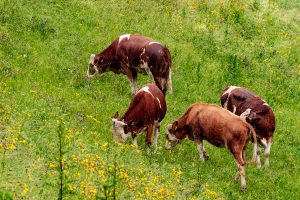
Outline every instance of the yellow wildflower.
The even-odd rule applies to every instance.
[[[106,152],[107,150],[108,152],[108,148],[109,144],[110,143],[106,142],[101,145],[101,149]]]
[[[14,144],[10,144],[7,146],[7,150],[16,150],[16,146]]]
[[[147,196],[149,197],[150,196],[150,192],[148,187],[145,187],[144,191]]]
[[[20,143],[25,144],[28,142],[25,140],[21,140]]]
[[[26,195],[26,192],[27,194],[29,190],[27,184],[25,183],[23,184],[22,185],[22,196]]]
[[[91,197],[95,197],[97,192],[95,188],[91,188],[91,190],[90,188],[88,192]]]
[[[70,184],[68,185],[69,189],[69,190],[74,191],[77,189],[76,185]]]
[[[49,168],[52,169],[56,167],[57,166],[55,162],[50,162],[49,164]]]

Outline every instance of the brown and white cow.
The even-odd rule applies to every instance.
[[[121,36],[113,41],[107,48],[97,55],[92,54],[90,57],[89,66],[87,73],[88,78],[97,74],[101,74],[108,71],[111,71],[118,74],[121,73],[126,75],[130,82],[132,87],[132,93],[136,92],[136,87],[137,74],[138,72],[147,73],[151,79],[163,92],[165,94],[167,90],[167,81],[168,83],[170,95],[172,92],[171,69],[172,62],[169,50],[162,44],[142,35],[134,34],[127,34]]]
[[[157,149],[157,142],[159,134],[160,128],[160,123],[163,119],[166,113],[166,104],[165,97],[160,89],[154,84],[147,84],[138,91],[132,100],[127,110],[123,116],[119,120],[118,111],[112,120],[113,126],[113,136],[115,141],[124,143],[129,136],[131,136],[133,140],[133,145],[137,146],[136,136],[144,130],[146,130],[146,137],[145,139],[147,147],[147,153],[150,154],[150,146],[152,142],[152,137],[153,129],[154,127],[154,141],[155,153]]]
[[[212,104],[202,104],[198,103],[190,106],[183,116],[173,123],[167,126],[166,137],[167,137],[166,148],[170,149],[187,137],[196,142],[200,158],[203,162],[208,158],[203,144],[203,140],[206,140],[213,145],[219,147],[226,147],[233,155],[238,167],[238,171],[235,177],[235,181],[238,181],[239,175],[241,178],[241,182],[242,190],[246,192],[245,167],[246,162],[245,157],[246,147],[250,139],[252,139],[254,144],[254,148],[252,160],[256,160],[256,149],[257,145],[256,140],[256,134],[252,126],[238,116],[223,108]]]
[[[269,158],[271,145],[273,136],[275,129],[275,117],[273,112],[270,106],[262,99],[256,95],[245,88],[233,86],[230,86],[225,88],[222,92],[221,97],[221,102],[222,106],[235,114],[240,116],[249,122],[254,128],[257,134],[258,142],[264,147],[265,151],[264,150],[265,160],[264,164],[267,168],[269,165]],[[257,167],[261,167],[260,156],[260,149],[258,145],[257,154],[257,159],[256,161]]]

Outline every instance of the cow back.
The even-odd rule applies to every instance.
[[[212,144],[216,146],[225,146],[230,141],[235,140],[241,137],[246,137],[248,129],[245,121],[244,121],[239,117],[227,110],[212,104],[193,104],[188,114],[188,117],[186,122],[191,128],[194,133],[194,137],[198,137],[200,139],[204,139],[208,141]],[[244,132],[246,134],[240,134]]]
[[[125,122],[126,123],[130,125],[131,124],[136,127],[140,127],[140,128],[145,126],[148,124],[156,122],[161,122],[163,119],[166,113],[166,108],[167,110],[165,98],[163,94],[159,88],[154,84],[147,84],[139,90],[132,100],[129,106],[128,110],[127,110],[122,118]]]

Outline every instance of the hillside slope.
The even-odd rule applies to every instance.
[[[48,0],[44,1],[29,1],[5,0],[0,2],[0,139],[0,199],[52,199],[62,197],[69,199],[100,199],[104,198],[133,199],[300,199],[300,182],[297,174],[300,170],[300,32],[300,6],[298,0],[258,1],[221,1],[192,0],[176,1],[151,0],[139,1],[132,0],[86,1],[81,0],[67,1]],[[232,182],[237,168],[231,155],[227,150],[217,148],[205,143],[210,159],[204,164],[200,163],[196,147],[192,142],[187,140],[171,151],[165,150],[163,146],[165,141],[164,133],[166,125],[181,116],[189,105],[197,101],[219,104],[220,93],[226,85],[235,85],[247,87],[266,100],[275,112],[277,125],[270,157],[270,168],[257,170],[254,166],[246,166],[248,191],[244,194],[240,192],[240,185]],[[125,76],[109,73],[89,80],[85,75],[90,54],[100,52],[116,38],[124,33],[140,33],[163,43],[170,49],[173,61],[173,95],[167,95],[168,112],[162,124],[158,153],[151,156],[145,154],[144,136],[139,137],[140,149],[133,148],[129,142],[123,145],[114,143],[110,132],[112,115],[117,111],[123,114],[131,99],[130,86]],[[138,75],[138,86],[149,82],[148,76]]]

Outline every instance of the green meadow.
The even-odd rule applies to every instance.
[[[299,0],[150,0],[68,0],[64,1],[54,0],[35,1],[31,0],[0,0],[0,199],[300,199],[300,4]],[[187,139],[170,151],[164,148],[166,125],[178,119],[191,103],[200,102],[220,104],[220,94],[223,88],[229,85],[246,87],[260,96],[272,107],[276,118],[276,129],[270,155],[270,167],[258,169],[253,165],[246,166],[247,193],[241,192],[240,183],[234,183],[233,179],[237,169],[230,151],[204,143],[210,157],[206,163],[201,163],[195,144]],[[130,139],[124,144],[114,143],[111,132],[111,120],[115,112],[124,114],[132,98],[130,85],[126,77],[109,72],[90,79],[86,77],[89,58],[91,54],[100,52],[119,36],[128,33],[139,33],[152,38],[166,45],[171,52],[173,64],[172,69],[173,95],[167,94],[167,113],[162,123],[157,154],[147,155],[143,134],[138,139],[139,148],[132,147]],[[138,74],[138,87],[151,81],[147,76]],[[253,144],[249,143],[246,157],[250,158]]]

